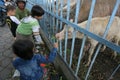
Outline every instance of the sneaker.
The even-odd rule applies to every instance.
[[[17,70],[16,69],[13,75],[13,78],[18,77],[20,77],[20,72]]]

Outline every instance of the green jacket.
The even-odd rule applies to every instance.
[[[32,35],[33,32],[39,32],[40,26],[37,19],[34,18],[30,16],[26,17],[22,19],[20,24],[18,26],[16,32],[17,30],[17,33],[24,35]]]
[[[30,13],[28,9],[25,8],[22,12],[19,8],[16,8],[16,17],[20,20],[25,17],[29,16]]]

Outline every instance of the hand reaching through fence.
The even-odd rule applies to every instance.
[[[58,42],[54,43],[54,48],[58,48],[58,43],[56,43]]]

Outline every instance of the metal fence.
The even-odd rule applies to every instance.
[[[78,24],[78,20],[79,12],[80,12],[82,3],[84,0],[72,0],[66,0],[66,3],[64,2],[65,0],[28,0],[27,8],[31,9],[32,6],[36,4],[42,6],[46,12],[43,18],[40,22],[41,23],[41,27],[44,31],[46,36],[47,36],[50,41],[54,43],[56,41],[60,42],[59,43],[59,53],[60,55],[64,60],[69,68],[71,69],[75,76],[80,78],[81,79],[81,76],[79,75],[79,71],[83,71],[80,69],[83,69],[82,64],[82,59],[84,54],[83,53],[88,36],[89,37],[99,42],[99,43],[96,47],[95,52],[94,50],[94,55],[91,61],[91,63],[89,67],[86,67],[86,70],[85,75],[82,79],[87,80],[89,79],[90,73],[92,69],[97,57],[100,52],[102,45],[104,45],[115,51],[119,53],[120,51],[120,46],[117,45],[110,41],[106,40],[106,36],[108,35],[109,29],[110,29],[115,16],[118,9],[119,8],[120,0],[116,0],[116,5],[115,3],[114,8],[111,15],[108,23],[105,29],[105,31],[103,35],[101,36],[95,34],[89,31],[91,22],[92,22],[92,18],[94,10],[95,5],[97,0],[92,0],[91,2],[91,6],[89,14],[87,23],[85,29],[84,29],[80,26],[76,25]],[[59,40],[59,41],[55,39],[55,34],[62,30],[64,25],[65,27],[66,25],[65,32],[64,40]],[[75,7],[74,18],[75,16],[74,22],[72,22],[70,21],[71,7],[70,8],[71,4],[72,3],[74,2],[76,3],[75,5],[76,9]],[[118,70],[120,66],[120,64],[119,63],[117,67],[116,70],[114,65],[114,67],[107,78],[109,80],[113,77]],[[76,41],[76,36],[78,32],[84,34],[84,37],[80,40],[83,42],[76,44],[75,45]],[[78,56],[74,57],[75,53],[75,47],[76,45],[80,45],[81,46],[77,47],[79,50]],[[69,31],[69,29],[70,25],[73,29],[74,27],[74,30],[71,35],[72,37],[70,38],[68,33]],[[64,11],[63,10],[66,5],[66,12]],[[68,42],[69,39],[70,39],[71,39],[71,42]],[[72,61],[77,60],[74,62]],[[71,45],[68,44],[72,43],[71,44]],[[97,28],[97,23],[96,26]],[[69,46],[69,50],[68,48]]]

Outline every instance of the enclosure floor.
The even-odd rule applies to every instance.
[[[10,75],[13,69],[13,67],[11,63],[13,58],[12,49],[11,51],[11,46],[14,41],[12,36],[10,32],[8,27],[6,26],[2,27],[0,27],[0,80],[7,80],[5,79],[10,80],[8,79],[7,79]]]

